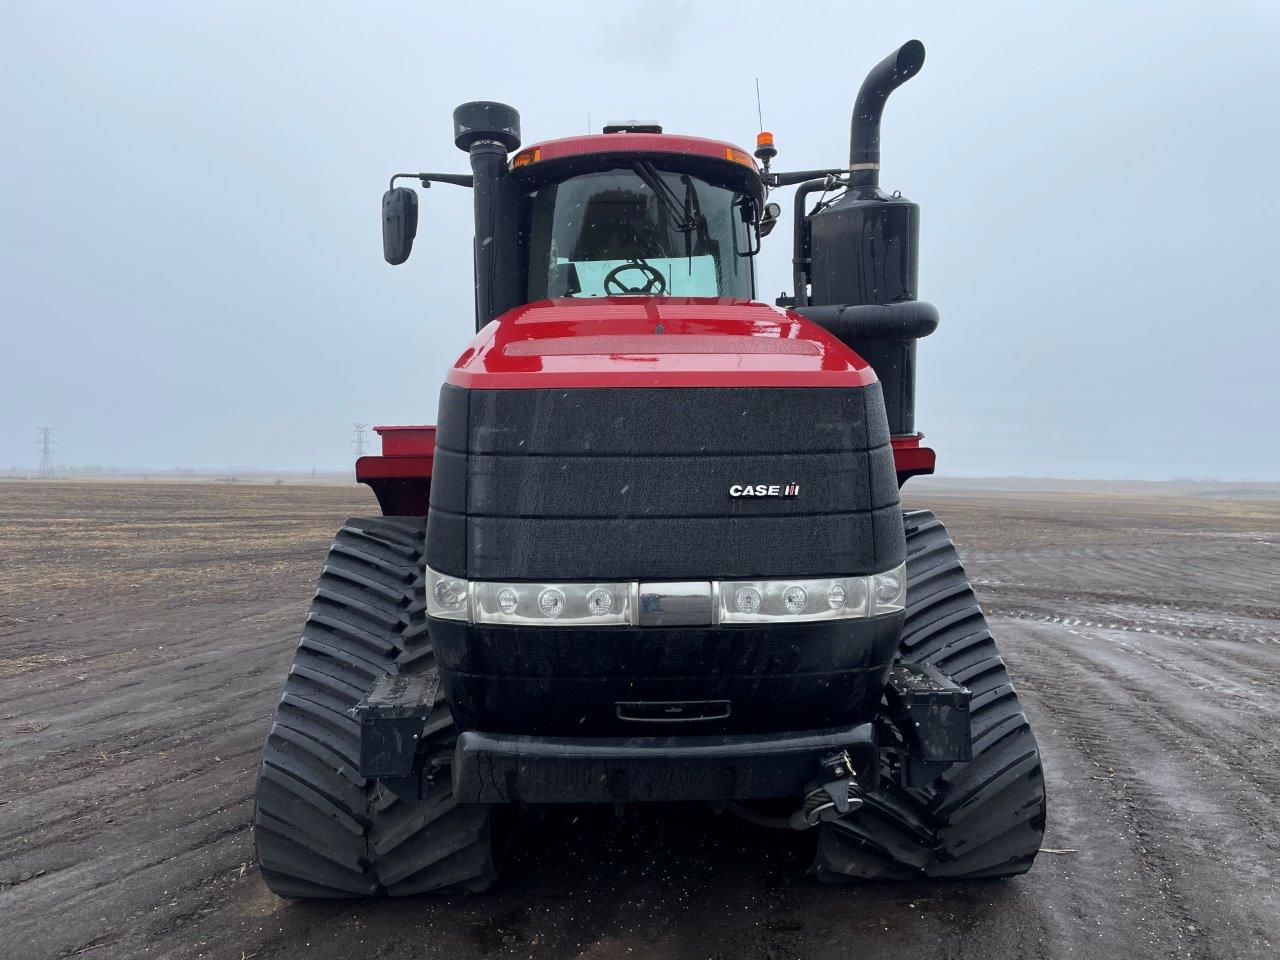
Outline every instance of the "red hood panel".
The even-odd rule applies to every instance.
[[[864,386],[877,380],[871,366],[820,327],[795,314],[758,302],[723,298],[616,298],[543,300],[511,310],[483,329],[450,370],[446,382],[473,389],[503,389],[617,387],[719,387],[728,386],[843,387]]]

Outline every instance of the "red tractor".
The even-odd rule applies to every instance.
[[[726,142],[664,133],[657,124],[629,124],[520,149],[519,114],[501,103],[471,102],[454,111],[455,143],[470,155],[471,175],[397,174],[383,202],[384,256],[393,264],[408,258],[417,224],[417,194],[401,178],[474,190],[476,336],[445,377],[436,426],[381,427],[383,455],[360,458],[356,474],[375,491],[384,516],[347,520],[327,556],[263,755],[254,826],[261,872],[272,891],[294,898],[484,890],[496,880],[502,838],[512,837],[523,805],[697,800],[765,826],[816,832],[814,872],[819,879],[1011,877],[1030,869],[1045,830],[1045,786],[1036,742],[949,536],[932,513],[900,508],[901,482],[934,468],[914,424],[915,341],[936,329],[937,310],[917,299],[918,206],[878,187],[880,118],[887,96],[923,66],[924,46],[912,40],[874,68],[857,94],[848,168],[772,173],[773,142],[763,133],[754,156]],[[775,306],[756,301],[756,256],[779,216],[769,191],[798,183],[794,215],[795,292]]]

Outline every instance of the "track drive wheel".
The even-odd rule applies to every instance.
[[[928,511],[906,511],[908,594],[900,660],[912,664],[929,663],[956,682],[972,689],[971,716],[972,760],[947,767],[924,789],[905,789],[896,770],[884,769],[879,788],[867,796],[864,808],[847,818],[822,824],[814,872],[822,881],[837,882],[852,879],[996,878],[1019,875],[1030,868],[1042,841],[1046,819],[1044,779],[1036,741],[952,542],[943,525]]]
[[[359,727],[349,712],[384,674],[435,670],[435,661],[425,624],[423,548],[425,520],[413,516],[347,520],[330,548],[265,748],[257,789],[254,834],[262,878],[275,893],[289,898],[332,898],[481,891],[497,878],[492,846],[492,807],[455,802],[448,770],[457,732],[442,694],[424,733],[422,750],[441,766],[425,800],[405,802],[358,773]]]

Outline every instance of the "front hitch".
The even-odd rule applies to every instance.
[[[837,819],[855,813],[864,804],[864,791],[858,780],[854,764],[847,750],[841,749],[822,756],[819,761],[819,775],[804,789],[804,802],[800,809],[787,816],[773,816],[759,812],[741,803],[731,802],[725,807],[733,814],[756,825],[776,829],[808,830],[824,821]]]

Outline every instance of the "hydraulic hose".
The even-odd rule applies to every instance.
[[[757,826],[772,829],[781,829],[804,830],[816,825],[806,822],[802,812],[794,813],[784,816],[772,816],[755,812],[740,802],[732,801],[726,804],[727,810],[742,819]]]
[[[797,308],[808,304],[807,288],[810,259],[806,251],[807,219],[805,211],[807,196],[815,191],[830,189],[834,184],[834,179],[831,175],[804,182],[798,186],[794,196],[793,239],[793,276],[794,292]]]

